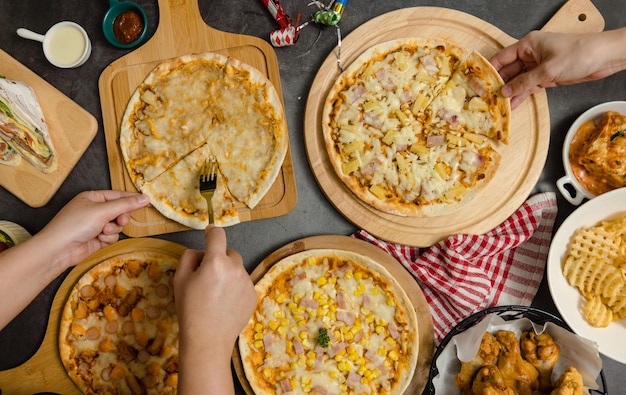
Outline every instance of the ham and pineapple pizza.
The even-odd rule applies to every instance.
[[[115,256],[96,265],[85,273],[72,288],[62,312],[59,331],[59,347],[60,357],[68,375],[79,389],[86,394],[176,394],[178,379],[178,322],[174,304],[173,277],[179,258],[164,253],[148,252],[138,252]]]
[[[362,201],[381,211],[397,215],[431,217],[453,213],[465,204],[492,179],[501,160],[497,146],[509,142],[510,102],[499,93],[503,82],[495,69],[479,54],[442,39],[430,38],[405,38],[378,44],[365,51],[339,76],[326,98],[322,122],[325,145],[334,170],[343,183]]]
[[[382,265],[368,257],[348,251],[325,249],[314,249],[294,254],[276,263],[255,285],[258,297],[257,307],[249,322],[240,335],[238,345],[246,378],[256,395],[298,393],[335,394],[402,394],[410,383],[416,368],[419,344],[416,312],[407,295],[391,275]]]
[[[279,173],[288,148],[288,133],[282,103],[272,83],[256,69],[240,61],[215,53],[204,53],[176,58],[160,63],[136,89],[129,101],[120,128],[120,148],[130,178],[137,189],[150,196],[152,205],[165,216],[191,228],[202,229],[208,224],[207,206],[199,192],[198,177],[203,164],[212,155],[218,160],[220,193],[215,193],[212,202],[215,214],[215,225],[226,226],[238,223],[237,206],[255,207],[271,187]]]

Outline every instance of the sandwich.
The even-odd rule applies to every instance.
[[[25,84],[0,78],[0,163],[12,165],[18,165],[21,156],[38,169],[46,174],[56,171],[58,162],[56,151],[54,147],[40,106],[33,90]]]

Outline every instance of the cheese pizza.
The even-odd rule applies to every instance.
[[[251,319],[240,335],[238,345],[246,378],[255,394],[311,393],[354,394],[370,393],[385,394],[402,394],[410,383],[417,365],[419,346],[416,313],[406,293],[384,267],[370,258],[353,252],[325,249],[315,249],[294,254],[276,263],[255,285],[259,302]]]
[[[452,213],[465,204],[492,179],[501,160],[497,145],[509,143],[510,103],[500,92],[503,82],[494,68],[478,53],[441,39],[431,38],[406,38],[378,44],[365,51],[342,73],[328,93],[322,115],[323,137],[331,164],[339,178],[356,197],[378,210],[395,215],[432,217]]]
[[[279,173],[288,148],[288,133],[282,103],[272,83],[256,69],[240,61],[214,53],[184,56],[163,62],[154,69],[138,87],[128,103],[120,128],[120,146],[123,158],[131,180],[138,190],[150,196],[152,204],[165,216],[191,228],[202,229],[208,224],[207,205],[199,193],[198,177],[203,163],[211,156],[217,158],[219,167],[218,182],[222,190],[214,195],[212,203],[215,214],[215,224],[219,226],[231,225],[240,222],[236,210],[238,205],[254,208],[270,189]]]
[[[173,278],[178,258],[167,254],[151,252],[139,252],[116,256],[99,263],[88,271],[79,279],[71,290],[62,312],[59,330],[59,349],[60,357],[68,375],[79,389],[86,394],[176,394],[178,379],[178,323],[174,302]]]

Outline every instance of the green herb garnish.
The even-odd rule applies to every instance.
[[[318,338],[318,343],[321,347],[325,348],[329,346],[330,341],[330,337],[329,336],[326,328],[321,328],[319,329]]]

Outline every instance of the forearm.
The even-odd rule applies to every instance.
[[[223,395],[234,394],[234,386],[230,362],[232,347],[229,347],[230,342],[226,342],[222,339],[214,339],[213,346],[207,345],[203,346],[197,344],[197,342],[188,341],[186,337],[182,336],[180,340],[179,359],[179,378],[178,393],[182,395]],[[204,337],[204,333],[200,331],[195,334]]]
[[[605,66],[606,75],[610,75],[622,71],[626,69],[626,28],[617,29],[598,33],[596,42],[594,42],[593,47],[597,52],[595,58],[602,62]]]
[[[52,246],[54,242],[36,235],[31,238],[17,245],[6,250],[0,254],[0,300],[4,301],[0,305],[0,328],[4,327],[32,301],[47,285],[61,274],[67,268],[59,258],[57,253],[50,253],[56,250]]]

